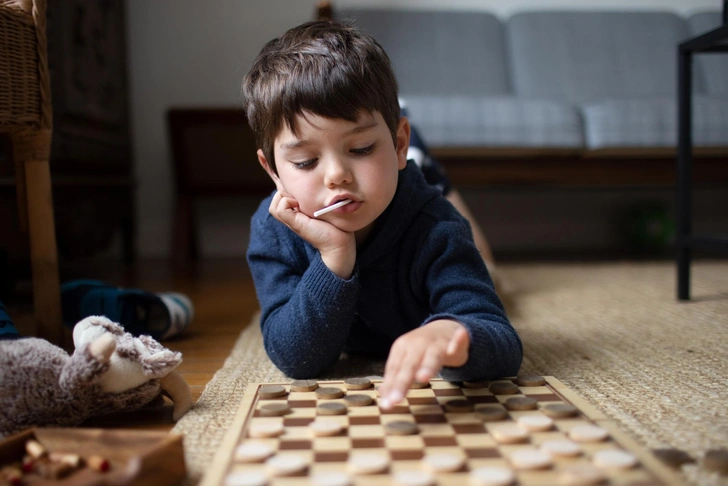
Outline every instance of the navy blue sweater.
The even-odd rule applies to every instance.
[[[446,318],[461,322],[469,331],[471,343],[468,362],[462,367],[442,369],[441,376],[448,381],[478,381],[514,375],[519,371],[523,353],[520,339],[508,320],[483,261],[474,244],[469,224],[436,188],[428,186],[416,165],[411,162],[399,174],[398,186],[394,199],[377,221],[366,243],[357,249],[356,265],[351,280],[340,279],[326,267],[316,249],[269,214],[270,196],[263,201],[252,218],[250,243],[247,256],[261,307],[261,328],[267,354],[280,370],[291,378],[312,378],[320,375],[338,360],[342,352],[386,355],[397,337],[433,320]]]

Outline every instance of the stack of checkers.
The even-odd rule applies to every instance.
[[[224,484],[228,486],[276,485],[400,485],[404,486],[546,484],[585,485],[609,483],[629,485],[681,484],[682,478],[623,433],[602,414],[553,377],[523,375],[515,378],[484,383],[451,383],[439,380],[413,386],[402,401],[389,411],[378,407],[377,379],[360,378],[333,382],[295,381],[289,384],[251,384],[231,428],[202,484]]]

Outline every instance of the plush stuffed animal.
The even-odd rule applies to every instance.
[[[130,411],[163,403],[162,392],[174,401],[173,420],[178,420],[192,407],[192,401],[189,386],[175,369],[182,362],[182,355],[165,348],[149,336],[134,337],[119,325],[104,317],[92,316],[81,321],[74,327],[73,336],[75,350],[72,355],[43,339],[29,338],[0,342],[0,438],[30,426],[74,426],[91,417],[119,411]]]

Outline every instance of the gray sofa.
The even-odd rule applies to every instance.
[[[335,18],[352,20],[378,39],[392,59],[410,115],[427,142],[436,152],[453,153],[452,149],[479,149],[480,155],[487,155],[489,150],[524,149],[542,153],[585,154],[608,151],[624,154],[644,154],[646,149],[675,149],[677,137],[677,46],[681,41],[720,25],[720,12],[701,12],[686,18],[670,12],[606,11],[527,11],[503,20],[483,11],[360,9],[335,10]],[[728,56],[700,55],[695,62],[693,109],[695,147],[728,148]]]

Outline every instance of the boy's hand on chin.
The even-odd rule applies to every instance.
[[[466,328],[461,324],[452,320],[443,319],[433,321],[401,336],[393,343],[385,368],[384,380],[380,388],[380,406],[386,410],[390,409],[404,398],[413,381],[426,382],[435,376],[443,366],[454,367],[462,366],[468,361],[470,342],[470,337]]]
[[[350,279],[352,275],[356,257],[356,245],[354,233],[344,231],[328,222],[310,217],[300,211],[298,201],[279,189],[274,196],[269,207],[269,213],[313,246],[318,249],[324,262],[331,271],[341,278]]]

